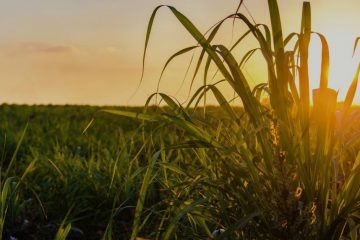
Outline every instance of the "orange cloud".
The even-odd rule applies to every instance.
[[[47,43],[38,43],[34,42],[32,43],[25,43],[20,46],[25,52],[36,53],[68,53],[73,52],[73,47],[71,46],[56,45],[52,45]]]
[[[24,42],[22,43],[12,44],[1,45],[2,52],[6,53],[9,56],[15,56],[31,54],[64,54],[73,53],[76,49],[75,47],[71,46],[61,45],[57,45],[48,43],[40,42]]]

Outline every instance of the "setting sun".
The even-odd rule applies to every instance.
[[[356,38],[353,38],[351,32],[347,32],[347,34],[335,33],[328,33],[326,36],[329,45],[330,55],[329,82],[329,86],[337,91],[339,91],[338,100],[343,101],[345,97],[347,91],[353,78],[357,68],[359,60],[358,54],[353,54],[353,48]],[[321,66],[321,43],[319,39],[315,36],[313,36],[311,41],[309,61],[309,72],[311,83],[312,88],[315,88],[319,87],[319,83]]]

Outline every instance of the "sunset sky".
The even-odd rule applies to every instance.
[[[143,105],[150,94],[156,91],[157,79],[166,60],[174,52],[184,47],[194,45],[195,41],[191,37],[165,8],[160,11],[156,19],[147,57],[144,80],[138,89],[141,72],[141,61],[147,24],[152,11],[159,4],[173,5],[184,14],[203,32],[219,20],[235,11],[238,1],[232,0],[108,0],[83,0],[61,1],[35,0],[0,0],[0,103],[55,104]],[[313,30],[323,33],[328,39],[331,53],[330,85],[339,91],[340,98],[343,98],[359,60],[359,54],[351,57],[354,40],[360,33],[360,0],[312,0]],[[175,61],[166,72],[160,86],[160,90],[176,97],[185,101],[189,89],[190,77],[181,85],[191,54],[187,54]],[[278,0],[285,34],[295,31],[299,31],[302,1],[296,0]],[[269,23],[269,16],[267,10],[267,0],[245,0],[245,4],[257,23]],[[244,70],[252,85],[266,80],[262,62],[255,57]],[[312,47],[311,71],[312,87],[318,85],[319,45],[315,37]],[[231,41],[231,20],[215,41],[228,45]],[[246,50],[256,46],[250,38],[236,53],[239,57]],[[244,26],[236,23],[234,32],[235,36],[244,31]],[[194,87],[202,83],[200,78]],[[360,103],[358,94],[355,102]],[[231,98],[231,91],[225,89]],[[242,12],[246,13],[246,9],[242,7]]]

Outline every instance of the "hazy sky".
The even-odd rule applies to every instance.
[[[16,103],[93,104],[141,105],[145,103],[147,96],[156,91],[157,81],[167,57],[181,48],[195,44],[191,37],[165,8],[160,11],[156,19],[148,53],[144,79],[138,91],[133,95],[138,86],[141,73],[141,61],[147,23],[153,9],[160,4],[172,5],[182,12],[203,32],[219,20],[235,11],[238,1],[232,0],[86,0],[59,1],[37,0],[0,0],[0,102]],[[356,36],[360,36],[360,0],[312,0],[313,29],[323,33],[328,37],[331,53],[330,85],[340,90],[340,98],[344,95],[354,72],[354,67],[359,60],[358,55],[351,59],[353,43]],[[190,86],[189,76],[181,86],[191,53],[180,58],[170,65],[160,85],[160,90],[175,96],[182,100],[186,98]],[[296,0],[278,0],[285,33],[299,31],[302,1]],[[246,5],[257,23],[268,23],[267,0],[245,0]],[[254,58],[244,70],[252,85],[265,80],[265,73],[262,62]],[[215,41],[228,45],[231,41],[231,20]],[[316,70],[319,60],[314,53],[312,72],[313,86],[317,86],[318,74]],[[250,38],[236,53],[239,57],[247,49],[257,46]],[[234,33],[237,37],[245,29],[243,25],[236,23]],[[318,54],[319,49],[318,40],[314,37],[313,51]],[[198,79],[194,86],[199,86],[202,80]],[[224,88],[230,98],[233,93]]]

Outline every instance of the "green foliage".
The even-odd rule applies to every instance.
[[[336,118],[337,92],[328,88],[329,48],[325,36],[311,31],[311,12],[310,3],[304,2],[300,33],[292,33],[284,39],[282,31],[280,14],[276,0],[268,0],[271,27],[254,23],[238,11],[242,2],[235,13],[220,21],[207,34],[202,34],[188,18],[172,6],[159,6],[153,11],[147,29],[143,61],[144,60],[156,14],[160,8],[166,7],[199,45],[185,48],[172,55],[166,63],[161,76],[170,62],[176,57],[200,47],[202,48],[192,81],[198,73],[204,56],[208,56],[204,70],[204,85],[197,90],[185,108],[163,93],[157,93],[171,110],[146,113],[146,106],[143,115],[136,116],[143,120],[162,121],[165,125],[161,132],[166,130],[173,124],[185,131],[175,145],[164,145],[162,159],[167,169],[164,176],[156,176],[164,186],[167,197],[163,199],[162,206],[167,206],[162,214],[163,218],[157,237],[163,239],[185,238],[200,239],[212,237],[210,229],[226,229],[220,237],[233,239],[338,239],[345,237],[356,238],[360,222],[358,217],[360,199],[358,157],[349,158],[345,153],[349,150],[348,139],[354,140],[356,135],[348,134],[349,111],[356,114],[351,108],[357,85],[359,69],[356,74],[345,101]],[[250,32],[258,44],[267,68],[268,81],[257,86],[252,90],[241,68],[256,50],[251,48],[239,61],[232,52]],[[311,108],[308,69],[309,45],[313,34],[319,37],[322,45],[320,85],[312,94],[314,104]],[[249,30],[230,47],[211,43],[222,24],[230,18],[242,22]],[[245,111],[237,114],[216,85],[207,84],[207,76],[212,62],[242,102]],[[204,109],[203,117],[191,114],[203,98],[206,105],[206,94],[211,90],[224,114],[216,117]],[[271,106],[261,104],[261,96],[269,96]],[[131,112],[116,112],[121,116],[136,117]],[[297,36],[294,46],[289,47],[289,41]],[[354,50],[359,42],[356,38]],[[176,136],[167,136],[170,140]],[[136,229],[133,237],[139,233]],[[298,55],[300,61],[295,61]]]
[[[146,126],[139,128],[140,121],[134,121],[115,119],[109,114],[100,111],[100,107],[50,106],[19,106],[1,105],[0,110],[0,130],[2,145],[1,151],[2,155],[1,190],[2,194],[0,218],[2,222],[3,235],[7,240],[10,236],[21,239],[51,239],[55,236],[59,239],[87,239],[99,239],[106,236],[110,238],[129,238],[131,234],[131,225],[135,215],[135,208],[151,150],[152,144],[143,145],[143,138],[151,135],[152,126]],[[142,205],[146,209],[158,196],[158,191],[150,183],[149,187],[153,191]],[[141,109],[118,109],[119,110],[141,111]],[[26,132],[22,129],[27,125]],[[141,134],[144,129],[145,135]]]

